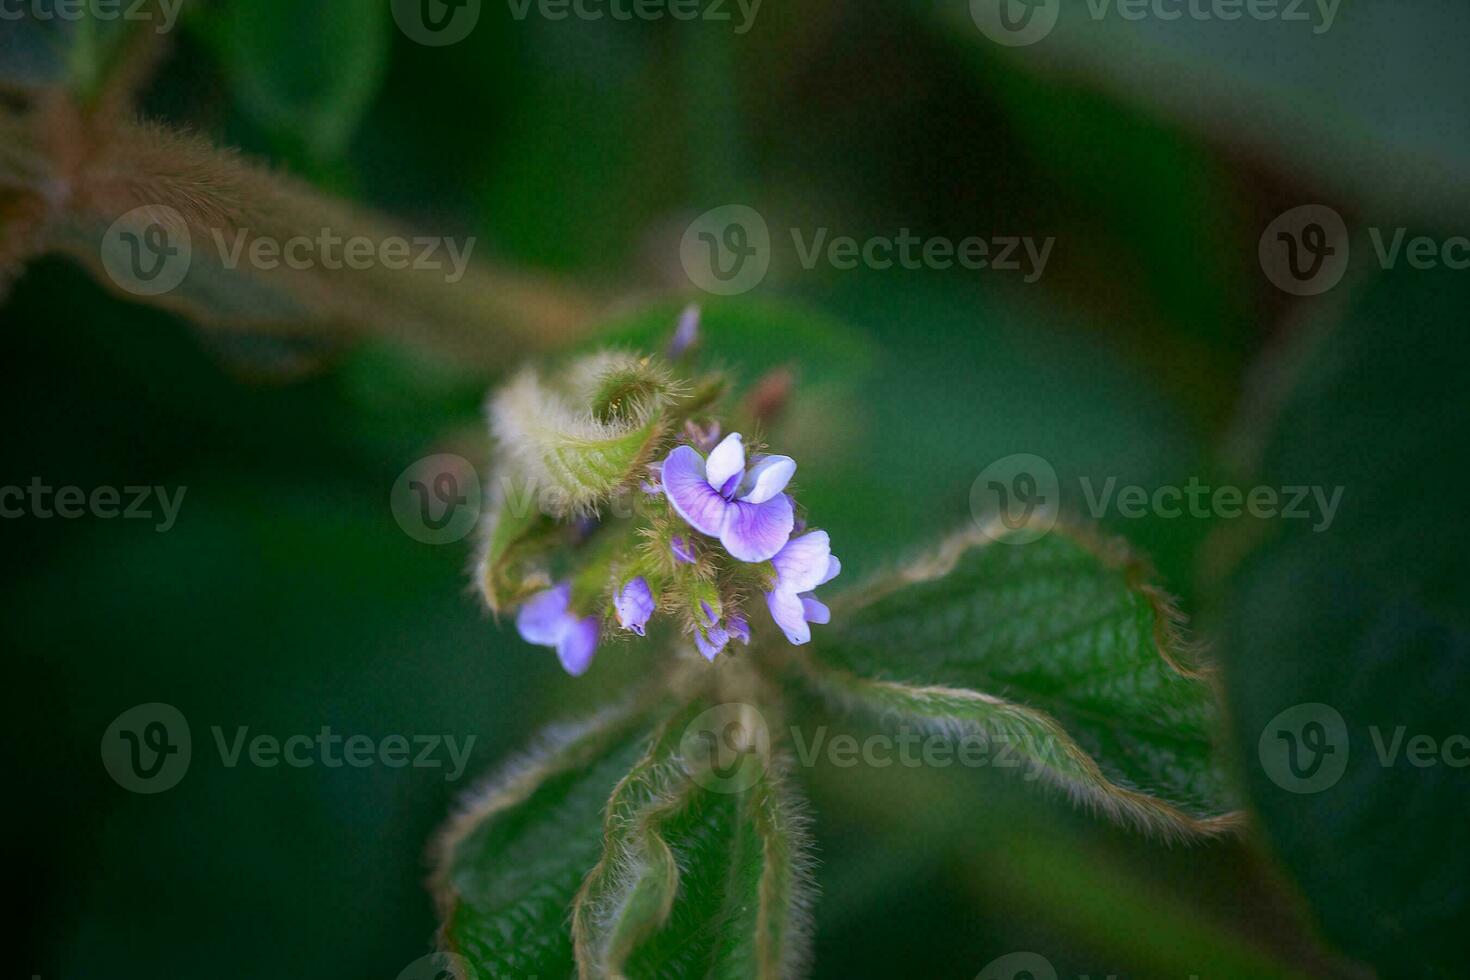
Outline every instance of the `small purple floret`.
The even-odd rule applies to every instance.
[[[614,606],[620,625],[641,637],[645,635],[645,627],[655,608],[655,604],[650,587],[644,577],[639,576],[628,581],[615,599]]]
[[[596,616],[579,617],[570,610],[570,584],[563,582],[532,597],[524,603],[517,615],[516,623],[519,633],[528,643],[554,648],[563,667],[571,676],[579,676],[586,671],[594,656],[600,632],[600,625]]]
[[[811,640],[810,623],[824,624],[830,621],[830,610],[812,595],[812,590],[830,581],[841,572],[841,562],[830,552],[830,539],[826,531],[814,531],[791,539],[771,561],[778,575],[773,590],[765,596],[773,619],[793,645],[802,645]]]

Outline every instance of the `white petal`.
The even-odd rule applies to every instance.
[[[748,489],[739,498],[752,503],[762,503],[784,490],[796,471],[797,466],[794,460],[786,456],[774,455],[760,458],[747,472],[741,486]]]
[[[710,454],[706,462],[706,478],[711,487],[720,491],[730,479],[744,472],[745,460],[742,438],[739,433],[730,433]]]

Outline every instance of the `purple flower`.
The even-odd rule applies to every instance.
[[[600,632],[600,624],[596,616],[579,617],[570,610],[570,583],[563,583],[529,598],[517,614],[516,626],[523,639],[530,643],[554,648],[564,669],[572,676],[579,676],[586,671],[594,656]]]
[[[694,564],[696,559],[691,543],[681,536],[676,535],[671,538],[670,545],[671,552],[676,560],[683,563]]]
[[[614,606],[620,625],[641,637],[645,635],[645,626],[655,609],[655,604],[649,585],[644,577],[639,576],[628,581],[615,599]]]
[[[748,623],[743,616],[738,613],[733,613],[726,619],[726,631],[731,639],[739,640],[744,645],[749,646],[751,636]]]
[[[648,467],[648,478],[640,481],[640,487],[645,494],[656,497],[663,493],[662,482],[661,463],[650,463]]]
[[[671,359],[677,359],[687,352],[699,340],[700,308],[697,304],[691,304],[682,311],[675,333],[667,349],[667,356]]]
[[[794,510],[790,497],[782,492],[797,469],[794,461],[786,456],[762,456],[747,471],[741,434],[732,432],[705,459],[691,446],[682,445],[675,448],[663,462],[663,482],[668,499],[682,518],[698,531],[718,538],[731,556],[746,563],[770,560],[787,543],[794,525]]]
[[[726,631],[718,627],[710,627],[707,632],[697,630],[694,636],[696,645],[700,653],[712,663],[728,642],[729,636]]]
[[[811,638],[810,623],[826,624],[830,619],[830,609],[810,594],[812,590],[836,577],[842,568],[839,560],[831,555],[829,535],[824,531],[814,531],[790,540],[771,561],[778,575],[774,588],[766,597],[772,617],[793,645],[806,644]]]
[[[702,426],[690,420],[685,422],[684,435],[693,446],[701,453],[708,453],[719,443],[721,434],[721,423],[717,420],[712,420]]]
[[[732,635],[732,631],[720,626],[717,614],[707,601],[700,600],[701,621],[697,627],[694,637],[699,652],[712,663],[728,643]],[[744,642],[748,643],[748,630],[747,628]],[[743,619],[739,621],[743,628],[744,624]],[[732,621],[738,617],[732,617]]]

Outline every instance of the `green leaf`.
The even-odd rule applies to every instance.
[[[932,555],[834,608],[833,625],[817,631],[805,674],[829,700],[956,737],[977,738],[995,749],[989,757],[997,765],[1024,765],[1027,777],[1042,779],[1093,810],[1165,836],[1222,833],[1237,822],[1221,803],[1226,794],[1210,746],[1216,706],[1209,675],[1192,666],[1177,637],[1178,616],[1165,596],[1146,583],[1146,568],[1119,546],[1058,528],[1026,544],[1003,529],[961,534]]]
[[[609,379],[624,380],[630,357],[603,353],[575,362],[558,388],[543,383],[532,369],[524,370],[494,397],[491,407],[492,427],[503,462],[513,483],[541,496],[543,504],[561,517],[590,512],[617,491],[634,485],[655,451],[668,426],[662,410],[672,387],[646,388],[619,411],[608,411]]]
[[[535,559],[551,549],[565,529],[538,510],[533,496],[506,482],[493,485],[488,494],[488,531],[478,565],[478,584],[490,610],[496,614],[538,590],[550,586],[550,579],[535,565]]]
[[[796,973],[806,957],[808,873],[805,866],[805,825],[780,773],[781,761],[772,758],[764,720],[752,706],[734,703],[712,707],[696,702],[663,728],[646,755],[612,795],[605,823],[607,850],[579,893],[574,920],[582,976],[778,978]],[[733,754],[715,760],[701,753],[700,734],[729,739],[731,721],[752,737],[725,742]]]
[[[340,156],[379,89],[386,72],[390,34],[388,5],[364,0],[325,4],[302,4],[279,0],[229,0],[203,22],[238,102],[257,124],[303,149],[313,160],[328,160]]]
[[[633,712],[617,711],[577,726],[547,733],[540,748],[486,785],[447,826],[439,839],[435,889],[442,920],[441,938],[447,947],[469,959],[484,976],[571,976],[576,968],[567,917],[581,880],[602,854],[601,816],[611,790],[643,754],[646,734]]]
[[[1462,976],[1470,913],[1470,785],[1465,768],[1465,691],[1470,688],[1470,524],[1463,499],[1470,472],[1463,449],[1470,411],[1464,388],[1470,361],[1462,330],[1470,285],[1463,273],[1404,269],[1368,283],[1340,321],[1323,323],[1298,347],[1285,392],[1266,394],[1266,411],[1252,410],[1242,443],[1250,456],[1247,479],[1269,487],[1319,487],[1326,498],[1343,488],[1334,519],[1277,520],[1241,530],[1247,537],[1219,550],[1245,554],[1215,594],[1221,608],[1222,657],[1238,747],[1253,805],[1275,850],[1314,907],[1326,935],[1348,953],[1370,961],[1382,976]],[[1302,740],[1298,758],[1287,757],[1291,736]],[[1413,739],[1431,750],[1410,754]]]
[[[496,781],[451,824],[441,841],[439,886],[446,944],[488,975],[569,975],[574,968],[583,976],[782,978],[796,972],[805,961],[807,890],[804,822],[784,782],[760,713],[744,703],[712,706],[696,699],[667,715],[649,731],[630,713],[571,730]],[[722,743],[732,755],[715,758],[700,735],[729,739],[732,724],[752,737]]]

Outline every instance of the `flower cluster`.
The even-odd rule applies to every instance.
[[[550,476],[583,481],[557,491],[579,506],[548,515],[516,515],[503,511],[492,524],[480,575],[491,609],[518,604],[516,626],[525,641],[554,649],[567,672],[578,676],[588,668],[602,639],[616,635],[644,637],[656,619],[667,618],[692,648],[712,663],[735,644],[750,645],[752,633],[746,605],[762,595],[771,619],[792,645],[811,641],[811,625],[829,622],[829,609],[812,593],[841,572],[826,531],[805,528],[789,488],[798,466],[790,456],[761,452],[736,431],[724,435],[712,411],[724,384],[717,375],[676,383],[662,361],[601,355],[589,366],[574,366],[564,390],[579,398],[590,391],[590,409],[561,426],[575,436],[549,448],[533,440],[555,439],[559,393],[529,388],[539,381],[521,379],[518,390],[491,405],[498,442],[527,438],[505,448],[531,478]],[[677,364],[697,342],[697,316],[686,311],[667,359]],[[535,413],[516,414],[521,403],[537,405]]]

